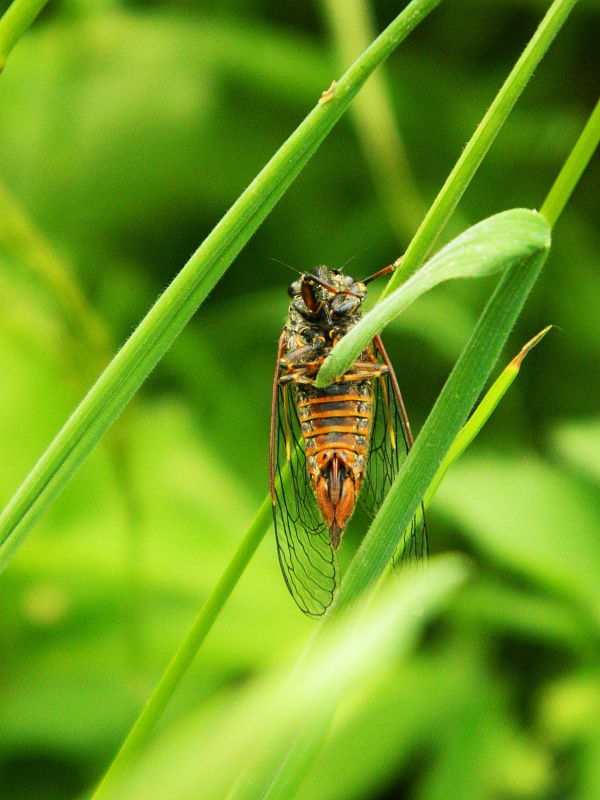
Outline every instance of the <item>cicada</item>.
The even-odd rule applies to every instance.
[[[359,500],[371,516],[375,515],[414,440],[396,376],[380,337],[376,336],[345,373],[324,389],[315,387],[316,376],[325,358],[342,338],[362,317],[368,282],[392,269],[392,265],[360,282],[341,271],[320,265],[296,279],[287,290],[291,299],[288,315],[279,343],[273,383],[270,446],[270,485],[279,561],[287,587],[300,609],[311,617],[322,616],[334,600],[338,579],[337,552],[344,532]],[[421,508],[405,535],[401,560],[417,560],[427,553],[427,538],[424,516]]]

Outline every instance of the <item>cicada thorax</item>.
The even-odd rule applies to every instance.
[[[307,383],[296,385],[297,410],[304,442],[308,472],[318,507],[329,530],[333,549],[338,548],[344,530],[354,510],[365,474],[372,421],[372,380],[342,381],[321,389]]]

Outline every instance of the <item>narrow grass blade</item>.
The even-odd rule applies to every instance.
[[[460,456],[474,439],[487,421],[518,375],[523,361],[529,352],[540,342],[553,326],[549,325],[527,342],[505,368],[490,388],[453,442],[428,489],[424,496],[423,501],[425,507],[429,504],[444,476],[449,468]]]
[[[557,177],[540,210],[541,214],[553,225],[557,220],[569,199],[583,171],[596,150],[600,142],[600,99],[599,99],[575,145]]]
[[[201,607],[194,622],[160,679],[110,765],[90,800],[102,798],[118,780],[134,757],[147,743],[158,721],[213,625],[237,584],[260,543],[272,524],[272,501],[269,493],[261,505],[255,517],[230,561],[211,593]],[[290,480],[291,470],[288,464],[277,479],[279,492],[280,482],[286,483]]]
[[[19,39],[30,26],[49,0],[14,0],[5,12],[0,20],[0,72],[4,69],[8,56]]]
[[[237,255],[305,165],[372,72],[440,0],[413,0],[384,31],[326,94],[233,205],[151,309],[119,352],[101,375],[17,491],[0,517],[0,570],[4,568],[34,523],[64,487],[91,450],[109,428]]]
[[[545,219],[535,212],[524,209],[513,209],[493,216],[473,226],[448,244],[397,290],[382,301],[345,335],[326,360],[320,370],[316,382],[316,386],[326,386],[336,377],[342,374],[383,328],[422,294],[442,282],[450,279],[480,277],[498,272],[531,254],[547,248],[550,241],[550,228]]]
[[[375,582],[384,570],[443,460],[464,423],[533,285],[543,266],[547,253],[545,249],[508,269],[483,313],[471,338],[454,368],[383,505],[352,562],[342,585],[341,595],[330,616],[323,621],[322,628],[332,624],[367,586]],[[593,154],[598,138],[598,116],[593,112],[557,180],[567,170],[571,178],[562,185],[568,195]],[[557,201],[555,207],[557,214],[548,214],[549,219],[555,223],[564,205]]]
[[[312,708],[309,716],[301,722],[298,730],[293,732],[291,747],[288,738],[282,738],[279,748],[273,748],[261,764],[253,763],[240,775],[227,795],[226,800],[246,800],[250,798],[259,798],[263,800],[286,800],[294,796],[308,769],[325,741],[335,709],[335,704],[323,699],[318,707]]]
[[[473,177],[484,157],[538,65],[578,0],[554,0],[547,12],[462,152],[407,249],[400,268],[391,278],[384,291],[384,297],[389,294],[414,273],[427,256]]]
[[[545,261],[548,251],[547,247],[510,267],[503,277],[481,316],[477,326],[442,390],[416,441],[350,566],[342,585],[339,600],[331,616],[335,617],[368,586],[378,579],[390,560],[401,538],[448,451],[470,412],[498,356]]]

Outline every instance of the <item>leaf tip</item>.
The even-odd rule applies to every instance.
[[[518,353],[512,360],[509,366],[517,371],[519,370],[522,363],[525,358],[530,351],[541,342],[541,341],[551,329],[558,326],[551,324],[543,329],[525,344]]]

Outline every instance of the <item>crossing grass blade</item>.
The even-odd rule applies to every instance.
[[[448,451],[465,422],[493,367],[530,291],[542,268],[548,253],[549,240],[538,252],[516,262],[507,270],[482,314],[476,327],[450,375],[398,475],[353,560],[342,584],[340,597],[332,617],[342,612],[358,595],[379,578],[398,546],[401,538]]]
[[[471,227],[443,248],[397,290],[384,299],[344,336],[321,367],[316,382],[316,386],[326,386],[336,377],[344,373],[361,352],[368,346],[374,336],[421,295],[440,283],[451,279],[481,277],[502,271],[530,255],[549,246],[550,238],[550,227],[544,218],[534,211],[523,209],[514,209],[499,213]]]
[[[359,688],[393,666],[410,652],[426,622],[436,615],[467,577],[469,569],[461,557],[448,555],[434,559],[426,573],[407,575],[403,581],[391,585],[374,604],[329,629],[314,650],[294,670],[293,687],[289,680],[289,668],[271,672],[252,681],[218,708],[207,719],[203,711],[161,735],[140,758],[129,766],[118,782],[108,784],[93,797],[114,800],[142,800],[151,796],[171,800],[182,797],[223,798],[245,765],[254,768],[270,760],[290,735],[299,730],[307,719],[307,710],[330,707],[348,693]],[[236,800],[270,796],[258,792],[251,782],[241,782],[235,793]],[[174,771],[178,780],[171,779]]]

